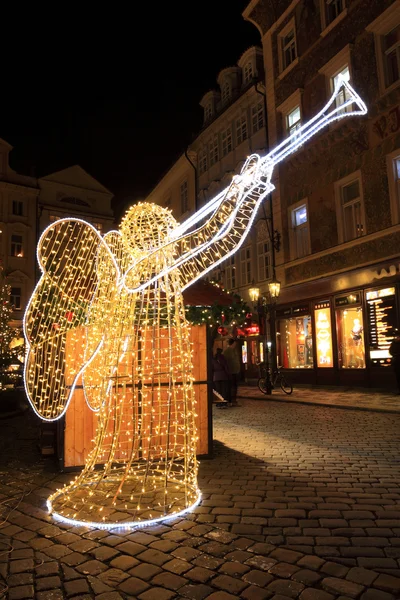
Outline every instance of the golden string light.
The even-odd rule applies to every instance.
[[[36,414],[44,420],[53,421],[64,415],[76,387],[81,378],[87,405],[97,414],[97,425],[92,448],[81,472],[73,481],[48,497],[48,508],[53,515],[68,522],[104,528],[141,526],[174,517],[195,506],[200,500],[197,478],[195,406],[189,324],[186,320],[182,291],[236,251],[244,241],[263,198],[275,188],[270,182],[273,166],[330,121],[322,112],[263,160],[257,155],[250,156],[227,190],[179,226],[168,209],[142,202],[130,208],[123,220],[119,231],[112,231],[102,237],[94,227],[79,219],[61,219],[52,224],[43,232],[38,245],[38,261],[43,273],[28,305],[24,320],[24,329],[28,350],[25,365],[25,384],[28,398]],[[361,115],[366,107],[353,91],[352,101],[359,105]],[[344,115],[335,109],[331,121]]]

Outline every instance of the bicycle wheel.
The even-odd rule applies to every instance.
[[[265,377],[262,377],[258,379],[258,386],[261,392],[265,394],[267,394],[266,379]]]
[[[284,393],[288,394],[289,395],[292,393],[293,389],[293,387],[291,383],[282,375],[280,378],[280,386]]]

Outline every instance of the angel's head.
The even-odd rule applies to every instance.
[[[124,244],[128,251],[135,254],[138,252],[155,250],[170,240],[170,235],[177,225],[177,223],[170,210],[154,204],[146,203],[139,203],[129,208],[122,220],[120,230]]]

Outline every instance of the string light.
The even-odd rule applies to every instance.
[[[244,243],[263,197],[274,189],[271,180],[273,166],[329,122],[353,114],[365,114],[365,106],[348,84],[343,83],[360,110],[341,114],[347,103],[326,116],[323,111],[266,157],[251,155],[227,189],[179,227],[170,210],[142,202],[128,209],[119,231],[112,231],[102,237],[94,227],[79,219],[59,219],[43,232],[38,245],[38,261],[43,274],[29,302],[24,318],[24,330],[28,349],[25,367],[25,384],[28,398],[36,414],[46,421],[54,421],[65,414],[78,380],[82,376],[85,399],[96,415],[97,423],[93,445],[82,471],[75,479],[48,498],[49,511],[56,517],[69,523],[90,525],[102,528],[128,528],[151,524],[182,514],[199,503],[200,493],[197,484],[196,444],[198,439],[195,425],[196,411],[193,384],[190,326],[186,319],[182,291],[234,253]],[[211,213],[210,219],[193,231],[188,231]],[[211,316],[205,313],[202,321],[210,327]]]

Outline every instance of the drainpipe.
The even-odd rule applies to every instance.
[[[195,201],[194,205],[195,211],[196,212],[198,208],[198,184],[197,169],[196,167],[189,157],[187,152],[187,148],[185,148],[185,156],[189,163],[190,163],[194,170],[195,178]]]

